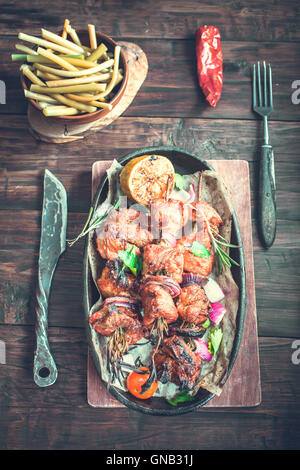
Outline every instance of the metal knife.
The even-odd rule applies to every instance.
[[[67,197],[65,189],[61,182],[46,168],[44,176],[44,190],[41,227],[40,248],[38,266],[38,285],[36,295],[37,304],[36,307],[36,324],[35,328],[36,338],[36,347],[34,355],[34,365],[33,370],[35,383],[42,388],[51,385],[56,381],[58,373],[55,362],[50,351],[47,334],[48,322],[48,307],[50,290],[53,276],[58,260],[66,248],[67,208]]]

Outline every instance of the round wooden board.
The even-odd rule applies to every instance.
[[[119,102],[110,113],[106,114],[103,118],[91,123],[81,125],[72,123],[68,124],[63,123],[61,124],[54,120],[47,118],[30,104],[28,107],[28,116],[29,130],[37,140],[52,143],[64,143],[82,139],[90,132],[99,130],[108,125],[120,116],[130,105],[144,81],[147,75],[148,69],[148,63],[146,55],[140,47],[132,42],[119,42],[127,59],[129,72],[127,85],[123,96]]]

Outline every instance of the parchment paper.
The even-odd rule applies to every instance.
[[[239,303],[239,290],[232,276],[230,269],[226,267],[219,276],[213,270],[212,275],[216,280],[225,294],[225,299],[221,302],[227,310],[219,326],[223,332],[223,336],[216,360],[204,361],[201,370],[200,380],[195,388],[194,393],[201,387],[216,395],[220,395],[228,369],[236,331],[236,319]],[[231,237],[232,215],[232,208],[230,196],[222,178],[215,171],[207,170],[201,173],[201,186],[200,197],[214,207],[222,218],[223,223],[220,227],[220,233],[229,243]],[[113,206],[122,194],[119,181],[119,176],[123,167],[116,161],[115,160],[107,171],[109,185],[106,199],[96,210],[95,217],[105,214],[109,208]],[[104,382],[125,391],[125,387],[116,378],[110,383],[111,376],[108,371],[107,356],[107,338],[100,335],[90,325],[93,344],[100,361],[101,377]],[[95,240],[95,231],[89,233],[88,256],[92,277],[97,289],[97,280],[100,276],[106,260],[102,260],[96,249]],[[146,362],[153,347],[146,339],[142,339],[124,355],[124,362],[134,365],[135,361],[139,356],[142,362]],[[175,189],[170,197],[186,202],[189,196],[188,191],[192,183],[197,188],[201,172],[197,172],[192,175],[183,175],[183,186],[181,190]],[[160,383],[155,396],[172,397],[180,389],[175,385],[171,383],[164,385]],[[91,307],[90,315],[98,310],[103,300],[99,291],[99,300]],[[105,218],[97,229],[99,232],[105,223]],[[207,333],[202,337],[205,341]]]

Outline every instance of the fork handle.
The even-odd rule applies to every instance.
[[[260,165],[259,203],[259,225],[262,242],[265,248],[269,248],[274,242],[276,231],[276,210],[275,189],[274,158],[272,146],[265,143],[262,147],[262,151]]]

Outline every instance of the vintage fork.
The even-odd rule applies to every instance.
[[[266,65],[264,60],[261,71],[261,66],[260,62],[253,65],[253,110],[263,117],[264,125],[264,143],[262,147],[259,175],[259,204],[258,211],[259,227],[263,245],[268,248],[273,244],[276,232],[276,218],[275,183],[274,160],[273,149],[269,142],[268,121],[268,117],[273,110],[272,83],[272,73],[270,64]]]

